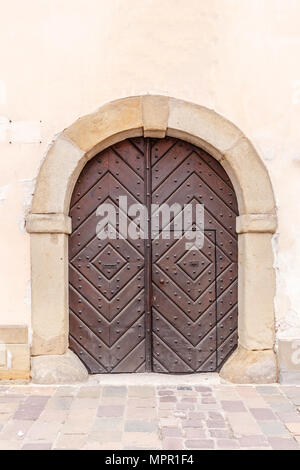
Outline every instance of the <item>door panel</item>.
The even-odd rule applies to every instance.
[[[235,231],[235,218],[237,214],[237,203],[233,189],[228,177],[218,162],[199,149],[187,143],[170,138],[167,144],[159,140],[154,141],[152,147],[152,201],[157,204],[192,204],[193,210],[196,204],[204,204],[204,244],[200,250],[187,250],[185,237],[178,239],[174,235],[168,240],[163,239],[163,226],[152,243],[153,318],[153,371],[158,372],[206,372],[216,370],[234,349],[237,343],[237,239]],[[196,219],[192,218],[193,230],[197,230]]]
[[[99,218],[96,213],[99,203],[113,203],[118,215],[118,201],[120,196],[127,196],[128,204],[144,203],[144,163],[143,140],[134,140],[124,141],[105,151],[87,164],[74,189],[70,213],[73,224],[73,231],[69,242],[70,310],[70,346],[87,366],[91,373],[144,371],[145,367],[145,337],[144,300],[145,296],[144,275],[144,241],[120,238],[100,240],[95,233]],[[115,229],[119,233],[119,225]]]
[[[237,237],[235,231],[235,218],[237,214],[237,203],[231,182],[220,164],[206,153],[190,144],[173,138],[157,139],[125,139],[100,153],[85,166],[74,188],[70,210],[73,230],[69,240],[69,295],[70,317],[70,348],[79,356],[91,373],[145,372],[180,373],[203,372],[217,370],[237,346]],[[177,216],[172,222],[170,238],[165,238],[166,227],[162,225],[158,230],[154,223],[156,211],[148,222],[149,236],[147,240],[126,238],[118,221],[115,229],[120,238],[100,240],[95,233],[99,220],[96,211],[101,203],[111,203],[119,216],[118,206],[120,196],[127,196],[128,206],[141,202],[151,210],[151,204],[191,204],[194,209],[199,203],[204,205],[204,244],[200,250],[187,250],[189,240],[184,236],[178,238]],[[200,229],[194,217],[190,227],[195,233]],[[127,227],[133,220],[127,216]]]
[[[186,250],[185,246],[188,241],[184,236],[179,239],[170,238],[167,248],[157,260],[158,253],[154,249],[153,272],[153,329],[155,336],[159,337],[160,341],[153,340],[153,353],[156,360],[153,371],[162,372],[161,365],[170,372],[176,372],[182,367],[181,372],[190,372],[201,370],[203,366],[212,355],[212,361],[209,370],[216,370],[216,359],[214,355],[216,347],[216,327],[215,256],[215,235],[213,231],[206,232],[203,250]],[[161,352],[168,348],[168,355]]]

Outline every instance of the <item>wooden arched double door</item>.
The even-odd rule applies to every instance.
[[[173,138],[157,139],[134,138],[125,140],[103,151],[86,164],[74,188],[70,211],[73,227],[69,242],[69,275],[70,347],[80,358],[91,373],[153,372],[174,373],[186,373],[216,371],[237,346],[237,237],[235,229],[235,219],[238,212],[234,189],[222,166],[204,151],[190,144]],[[121,196],[127,196],[127,205],[141,204],[151,211],[151,204],[190,205],[202,204],[204,208],[204,237],[201,249],[187,249],[188,241],[185,234],[178,238],[176,223],[171,224],[171,230],[166,238],[163,222],[156,233],[153,229],[154,211],[143,212],[145,237],[123,236],[118,216],[124,217],[125,209],[119,205]],[[113,206],[117,217],[115,226],[116,238],[101,239],[96,229],[99,223],[99,207],[102,203]],[[127,215],[127,225],[137,223],[133,216]],[[193,217],[191,231],[201,230]]]

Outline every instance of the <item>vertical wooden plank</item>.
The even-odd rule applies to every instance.
[[[147,219],[145,222],[147,226],[147,236],[145,239],[145,312],[145,322],[146,326],[145,333],[146,355],[146,372],[152,372],[152,263],[151,224],[151,204],[152,200],[151,187],[151,143],[148,137],[145,142],[145,194],[145,198],[147,210]]]

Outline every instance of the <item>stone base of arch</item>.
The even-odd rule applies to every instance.
[[[276,356],[273,349],[275,333],[274,310],[275,279],[273,265],[272,237],[276,229],[276,218],[274,198],[269,176],[260,158],[247,138],[231,123],[211,110],[193,104],[167,97],[146,95],[119,100],[105,105],[93,114],[81,118],[59,135],[47,154],[38,176],[31,212],[27,220],[27,229],[31,237],[32,291],[32,323],[33,335],[31,356],[58,356],[66,354],[68,347],[68,234],[72,231],[68,215],[70,198],[77,179],[85,163],[102,150],[125,138],[142,136],[157,137],[172,136],[188,141],[206,150],[223,165],[233,184],[237,196],[240,216],[236,219],[239,242],[239,347],[222,369],[220,376],[235,383],[264,383],[277,381]],[[40,359],[41,368],[46,362]]]
[[[78,383],[85,382],[88,378],[88,373],[85,367],[78,357],[70,350],[67,350],[66,353],[59,355],[50,355],[36,356],[31,358],[31,378],[33,383],[42,384],[47,385],[45,384]]]
[[[273,383],[278,381],[276,353],[271,349],[267,350],[257,350],[259,351],[245,349],[243,346],[239,345],[235,351],[227,361],[220,372],[220,376],[227,381],[240,384],[267,383]]]

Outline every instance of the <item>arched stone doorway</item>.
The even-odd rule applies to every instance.
[[[32,356],[53,356],[65,354],[68,347],[68,236],[71,232],[71,222],[68,216],[72,190],[85,163],[102,150],[122,140],[140,136],[158,138],[168,136],[182,139],[206,151],[224,167],[234,187],[238,202],[239,212],[237,227],[239,250],[239,278],[238,293],[239,315],[239,347],[223,367],[222,375],[235,382],[266,382],[276,380],[276,358],[273,350],[275,329],[273,303],[275,287],[271,239],[276,227],[275,205],[271,184],[264,165],[249,141],[235,126],[212,111],[202,107],[171,98],[147,95],[129,98],[107,104],[94,113],[78,120],[61,134],[52,145],[39,173],[31,212],[27,221],[27,229],[31,234],[32,272],[32,321],[33,333]]]

